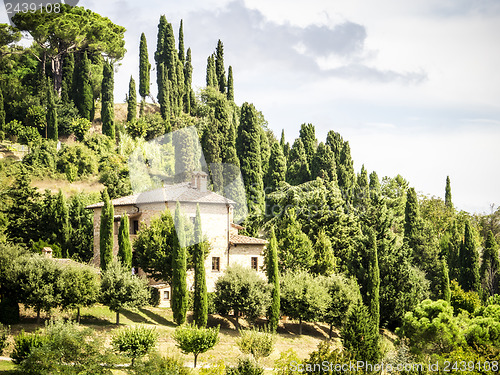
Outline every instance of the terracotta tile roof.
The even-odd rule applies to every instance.
[[[231,234],[229,240],[232,245],[242,244],[263,245],[267,244],[267,240],[257,238],[240,235]]]
[[[173,202],[205,203],[220,204],[235,204],[235,202],[211,191],[202,192],[195,188],[191,187],[190,183],[180,183],[182,184],[169,185],[164,187],[149,191],[118,198],[112,200],[113,206],[121,206],[152,203]],[[88,210],[105,206],[103,202],[99,202],[86,207]]]

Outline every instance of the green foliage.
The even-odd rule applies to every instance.
[[[172,257],[172,291],[171,306],[173,313],[174,322],[179,325],[183,324],[186,320],[187,304],[188,295],[187,294],[187,282],[186,277],[187,259],[185,243],[186,241],[185,236],[184,221],[181,215],[179,202],[177,201],[174,219],[175,227],[178,241],[174,242]]]
[[[29,108],[27,112],[25,122],[26,120],[26,126],[34,128],[46,134],[47,119],[46,118],[47,114],[45,109],[39,105],[34,105]]]
[[[270,332],[276,332],[280,318],[280,280],[278,264],[277,243],[274,227],[271,227],[269,238],[269,245],[266,254],[266,270],[268,281],[268,283],[272,285],[271,298],[271,305],[268,311],[268,321]]]
[[[300,364],[301,361],[298,356],[294,349],[290,348],[282,353],[281,351],[279,358],[275,360],[274,367],[274,371],[279,375],[292,375],[297,373],[291,369],[291,363]]]
[[[461,287],[466,291],[474,291],[480,294],[480,282],[479,255],[477,250],[472,228],[470,222],[466,220],[464,238],[460,250],[460,254],[459,258],[461,263],[460,282]]]
[[[299,137],[302,141],[306,155],[307,162],[309,166],[311,166],[315,152],[316,152],[317,144],[318,143],[315,134],[315,127],[311,124],[302,124],[299,133]]]
[[[335,156],[336,172],[339,187],[342,192],[344,199],[347,203],[352,203],[356,177],[354,172],[353,163],[351,155],[349,143],[348,141],[344,141],[340,134],[332,130],[328,132],[326,144],[330,147]]]
[[[451,192],[451,188],[450,179],[448,175],[446,179],[445,198],[445,204],[447,208],[452,209],[453,209],[452,197]]]
[[[18,142],[22,144],[29,145],[31,145],[37,143],[41,138],[39,131],[32,127],[25,127],[19,134],[18,138]]]
[[[336,348],[332,348],[331,344],[327,341],[321,341],[318,345],[316,350],[310,353],[309,358],[301,365],[299,361],[295,361],[295,367],[301,368],[297,366],[303,366],[304,370],[311,374],[320,374],[326,372],[333,373],[331,366],[341,365],[345,368],[350,369],[349,365],[353,359],[351,354],[345,350],[342,351]],[[350,373],[351,371],[343,371],[343,373]],[[367,360],[362,360],[366,363],[370,362]],[[325,363],[327,367],[323,367]]]
[[[231,367],[226,369],[226,375],[264,375],[264,370],[254,359],[248,358],[243,358],[238,360],[238,363],[236,367]]]
[[[204,353],[215,346],[218,342],[219,326],[212,328],[199,328],[193,325],[183,325],[176,328],[173,337],[177,344],[177,346],[183,353],[187,354],[194,353],[194,367],[196,367],[198,355]]]
[[[227,99],[230,101],[234,101],[234,83],[232,66],[229,66],[228,71],[227,90]]]
[[[461,331],[458,319],[453,316],[453,308],[446,302],[442,300],[435,301],[425,300],[418,304],[414,311],[406,313],[401,327],[397,331],[398,335],[403,336],[408,338],[412,352],[416,354],[437,353],[448,353],[454,350],[464,343],[463,335]]]
[[[115,139],[114,106],[114,97],[113,93],[114,87],[114,68],[113,63],[109,62],[105,62],[103,67],[102,94],[102,106],[101,110],[102,128],[102,134],[103,134],[109,137],[113,140]]]
[[[481,280],[485,296],[492,296],[499,293],[500,271],[500,261],[498,245],[491,230],[488,233],[484,246],[483,259],[480,270]]]
[[[169,127],[168,122],[163,119],[160,114],[149,114],[149,113],[137,119],[133,120],[127,123],[126,128],[128,134],[135,138],[145,138],[146,140],[150,140],[158,137],[168,132]]]
[[[119,324],[119,312],[121,308],[144,306],[149,302],[149,296],[148,283],[146,279],[143,279],[131,274],[128,270],[124,269],[118,262],[112,262],[102,274],[101,281],[100,302],[108,306],[110,310],[116,312],[116,324]]]
[[[265,183],[265,189],[266,193],[268,193],[276,190],[280,183],[284,182],[286,178],[286,159],[283,153],[283,150],[278,142],[274,142],[271,147],[270,154],[269,162],[269,166],[267,172]]]
[[[86,146],[80,143],[77,143],[73,145],[64,145],[58,154],[57,165],[57,170],[61,173],[66,173],[72,166],[79,177],[89,176],[97,173],[97,164],[96,155]]]
[[[120,223],[118,237],[118,244],[119,248],[118,253],[118,259],[122,264],[125,269],[131,270],[132,266],[132,249],[130,239],[129,219],[124,213],[121,218]]]
[[[86,51],[81,55],[79,63],[76,66],[75,79],[74,84],[75,88],[74,97],[75,104],[79,111],[81,117],[91,121],[93,120],[94,110],[93,89],[92,91],[90,72],[91,64]]]
[[[88,132],[92,125],[92,124],[88,119],[84,118],[74,118],[71,122],[71,126],[72,130],[76,137],[78,141],[83,141],[85,136]]]
[[[225,272],[217,281],[215,287],[215,304],[220,313],[225,314],[232,310],[237,322],[240,313],[252,320],[260,316],[265,315],[270,304],[270,288],[266,281],[261,278],[255,270],[236,265],[227,268]]]
[[[129,88],[127,100],[127,122],[131,122],[137,118],[137,98],[135,81],[131,75],[131,77],[129,83]]]
[[[16,364],[20,364],[29,357],[33,350],[40,347],[44,344],[45,338],[38,333],[31,333],[33,334],[25,333],[23,329],[14,339],[14,349],[11,355],[12,361]]]
[[[379,336],[378,327],[371,316],[367,308],[359,301],[351,310],[343,327],[341,332],[343,347],[347,352],[352,354],[353,358],[358,361],[364,361],[368,363],[377,363],[381,355],[379,347]]]
[[[58,139],[58,119],[56,106],[54,98],[54,93],[52,83],[49,78],[47,88],[47,110],[46,117],[47,129],[46,138],[48,138],[57,141]]]
[[[5,120],[6,114],[4,106],[4,99],[1,88],[0,90],[0,131],[3,131],[5,126]]]
[[[460,286],[456,280],[452,280],[450,284],[451,295],[450,296],[450,303],[454,310],[455,316],[464,311],[470,314],[474,314],[478,310],[481,305],[481,300],[476,292],[472,291],[465,292]]]
[[[61,294],[61,307],[65,309],[70,308],[77,308],[78,312],[77,321],[79,321],[80,315],[79,307],[87,307],[92,305],[97,302],[100,286],[96,270],[92,267],[79,264],[65,266],[61,275],[61,281],[62,285]]]
[[[299,334],[302,334],[302,321],[315,321],[322,317],[329,304],[330,297],[325,287],[320,278],[316,278],[304,271],[300,271],[295,273],[289,272],[282,277],[280,291],[281,303],[281,307],[283,314],[288,316],[293,319],[298,319],[300,323],[299,330]]]
[[[197,205],[194,232],[194,239],[195,243],[193,246],[194,280],[193,321],[197,327],[206,327],[208,316],[208,301],[206,281],[205,270],[205,259],[208,252],[208,243],[203,238],[199,205]]]
[[[121,330],[112,337],[112,344],[116,351],[124,354],[132,359],[132,367],[136,359],[144,356],[150,352],[156,344],[158,338],[158,334],[155,328],[139,327],[128,327]]]
[[[93,229],[94,231],[93,220],[94,216],[92,210],[85,209],[86,206],[90,204],[96,203],[100,199],[95,195],[87,195],[82,193],[74,195],[69,201],[69,215],[70,231],[68,245],[68,251],[70,256],[75,259],[78,259],[82,262],[87,262],[91,260],[93,256]]]
[[[240,350],[244,354],[250,354],[257,360],[261,359],[259,358],[269,357],[274,349],[274,345],[276,341],[276,335],[272,333],[265,330],[264,331],[260,331],[256,329],[250,330],[239,330],[240,337],[236,342]]]
[[[10,332],[10,327],[6,327],[1,324],[3,323],[0,323],[0,355],[2,355],[3,351],[6,347],[7,346],[7,342],[8,336]]]
[[[63,58],[62,76],[61,91],[61,99],[64,104],[72,103],[73,97],[73,93],[72,93],[74,73],[75,66],[74,55],[73,53],[67,53]]]
[[[299,185],[310,180],[310,169],[308,161],[306,152],[301,138],[297,138],[294,143],[290,151],[290,154],[288,158],[288,162],[287,175],[286,180],[292,185]]]
[[[112,203],[109,198],[108,193],[106,188],[103,193],[103,200],[104,204],[101,210],[100,223],[99,249],[100,253],[100,265],[101,269],[105,271],[108,267],[113,261],[114,225],[114,208]]]
[[[310,165],[311,171],[311,178],[314,179],[318,177],[329,180],[334,183],[337,183],[337,176],[336,171],[335,156],[329,145],[325,145],[322,141],[318,146],[316,152],[315,152]]]
[[[215,72],[219,90],[222,94],[226,93],[226,86],[227,84],[225,76],[224,59],[224,55],[223,44],[219,38],[215,54]]]
[[[149,96],[150,92],[150,75],[151,65],[149,62],[149,57],[147,47],[147,41],[144,33],[142,33],[140,41],[139,72],[139,92],[140,96],[144,99],[145,97]]]
[[[183,362],[173,357],[165,357],[157,353],[151,353],[146,360],[140,360],[136,362],[134,366],[131,370],[133,375],[190,375],[191,371],[186,367],[185,367]]]
[[[332,244],[330,240],[326,234],[324,230],[320,230],[317,236],[316,241],[313,247],[314,259],[314,264],[311,269],[312,272],[318,275],[329,275],[336,271],[336,260],[333,251]]]

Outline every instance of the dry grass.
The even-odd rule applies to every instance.
[[[33,187],[37,187],[40,191],[44,191],[47,189],[53,193],[57,193],[60,188],[66,197],[74,195],[81,192],[90,193],[98,193],[104,189],[104,185],[98,182],[98,176],[94,176],[83,180],[76,181],[72,183],[64,179],[52,179],[48,178],[40,179],[33,179],[32,184]]]

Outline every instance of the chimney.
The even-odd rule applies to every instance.
[[[199,171],[197,172],[193,172],[192,177],[192,181],[191,183],[192,187],[200,191],[201,192],[206,192],[207,190],[207,176],[208,176],[205,172]]]
[[[42,255],[47,258],[52,258],[52,254],[53,250],[49,247],[43,247],[42,250]]]

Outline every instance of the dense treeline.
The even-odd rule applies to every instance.
[[[252,103],[235,104],[233,67],[225,69],[223,41],[217,41],[214,53],[207,57],[206,86],[195,95],[192,86],[192,51],[184,47],[184,23],[180,23],[177,46],[172,24],[161,15],[154,58],[158,91],[156,111],[146,111],[146,98],[151,98],[149,58],[145,34],[140,35],[139,112],[134,76],[130,77],[126,122],[114,120],[113,85],[114,63],[124,55],[123,28],[83,8],[64,6],[61,16],[78,27],[83,13],[93,20],[83,27],[75,49],[59,51],[54,55],[35,46],[19,48],[20,33],[40,21],[36,12],[19,18],[19,29],[1,25],[0,88],[0,137],[30,145],[30,151],[20,163],[2,161],[0,172],[2,183],[0,226],[4,234],[1,240],[20,243],[35,252],[47,243],[63,256],[88,262],[92,256],[92,216],[85,206],[102,198],[80,195],[66,199],[63,194],[40,193],[30,185],[30,176],[46,176],[69,180],[96,178],[106,186],[102,201],[132,193],[127,160],[135,148],[143,147],[145,142],[169,132],[194,125],[210,172],[212,190],[223,193],[241,172],[245,191],[236,190],[232,193],[249,208],[244,223],[247,234],[270,238],[265,263],[270,285],[263,285],[246,271],[228,272],[221,281],[215,297],[221,313],[232,311],[251,317],[267,315],[275,330],[279,312],[303,322],[320,320],[342,328],[344,346],[378,361],[378,327],[400,328],[414,349],[423,353],[412,337],[426,334],[411,328],[414,316],[427,316],[433,308],[455,317],[461,311],[469,317],[471,328],[482,317],[490,319],[480,327],[487,330],[499,322],[492,308],[499,292],[500,266],[498,243],[500,232],[500,209],[485,215],[474,215],[455,209],[452,200],[452,181],[443,175],[443,198],[420,196],[402,176],[380,178],[375,171],[355,170],[348,141],[332,129],[324,140],[317,140],[314,124],[302,124],[297,138],[290,144],[282,131],[280,139],[270,130],[264,116]],[[174,221],[182,220],[177,217],[162,216],[138,237],[134,264],[175,284],[176,322],[183,323],[186,309],[185,266],[196,269],[196,325],[206,325],[207,299],[200,262],[207,253],[206,245],[183,252],[171,230]],[[89,45],[84,37],[102,20],[105,33],[100,41]],[[166,169],[174,175],[194,161],[186,157],[180,164],[168,160]],[[101,110],[102,134],[88,132],[98,106]],[[120,257],[126,268],[130,267],[127,238],[123,238]],[[238,282],[248,283],[247,296],[236,295],[232,285]],[[56,140],[73,133],[78,141],[57,146]],[[154,233],[173,236],[171,242],[158,244]],[[72,33],[56,35],[54,41],[71,42]],[[369,337],[364,348],[355,346],[358,337]],[[102,259],[103,269],[112,264],[112,255]],[[182,151],[186,156],[195,146],[191,144]],[[457,350],[457,345],[447,345],[447,353]],[[243,304],[258,299],[262,304]],[[467,341],[467,351],[474,346]]]

